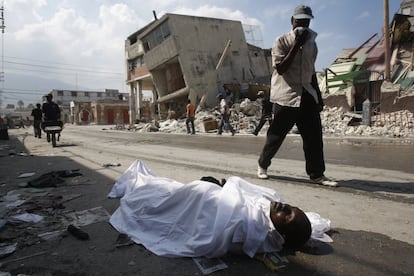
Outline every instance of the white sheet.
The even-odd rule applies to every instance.
[[[110,223],[121,233],[127,234],[134,242],[144,245],[147,249],[160,256],[175,257],[218,257],[235,248],[240,247],[248,256],[252,257],[259,252],[273,252],[281,250],[284,240],[274,228],[269,216],[270,208],[270,201],[283,201],[280,195],[271,189],[251,184],[237,176],[230,177],[222,188],[216,184],[199,180],[185,184],[166,178],[156,176],[140,160],[136,160],[125,172],[114,185],[107,197],[114,198],[121,198],[119,207],[110,218]]]
[[[269,232],[273,226],[268,215],[270,200],[281,200],[280,196],[273,190],[251,184],[238,177],[230,177],[223,188],[213,183],[198,180],[187,184],[183,184],[170,179],[155,176],[141,161],[136,160],[126,171],[115,184],[108,196],[112,198],[121,197],[120,206],[110,218],[110,222],[119,232],[127,234],[135,242],[144,245],[147,249],[160,256],[177,257],[181,256],[192,257],[202,256],[215,257],[223,255],[236,243],[241,243],[242,249],[246,254],[252,257],[257,251],[280,251],[284,239],[275,231]]]

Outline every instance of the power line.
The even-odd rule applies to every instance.
[[[43,65],[39,64],[24,63],[8,61],[3,61],[6,63],[11,64],[28,66],[45,68],[49,68],[66,71],[81,72],[85,72],[97,74],[106,74],[123,75],[123,73],[115,72],[101,71],[89,70],[81,69],[63,68],[56,66]]]
[[[39,62],[45,64],[45,63],[50,64],[60,65],[73,67],[76,68],[85,68],[85,66],[83,65],[76,64],[62,63],[51,61],[45,60],[33,59],[22,57],[5,56],[5,58],[27,61],[32,62]],[[95,66],[90,66],[86,67],[89,68],[91,70],[98,70],[105,69],[106,71],[106,68]],[[117,71],[116,73],[118,73]]]
[[[10,72],[21,71],[26,72],[45,73],[59,75],[63,75],[68,76],[69,74],[64,72],[52,71],[41,70],[27,69],[18,68],[6,67],[6,69]],[[94,78],[89,77],[94,75],[92,74],[80,74],[82,75],[77,75],[79,76],[84,80],[91,79],[95,79],[101,77],[99,76],[94,76]],[[111,76],[107,77],[104,78],[108,79],[116,79],[123,80],[122,76]],[[74,76],[75,76],[77,72],[72,72],[71,75]],[[88,78],[85,78],[85,76],[88,76]]]
[[[4,88],[4,91],[8,92],[6,91],[9,90],[9,92],[20,91],[31,91],[35,92],[35,91],[39,92],[43,92],[46,90],[44,89],[24,89],[8,88]]]

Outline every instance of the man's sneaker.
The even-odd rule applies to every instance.
[[[267,170],[262,168],[259,166],[258,165],[257,175],[259,179],[268,179]]]
[[[310,182],[314,184],[325,185],[323,186],[337,187],[338,185],[339,184],[335,181],[331,180],[325,176],[322,176],[318,178],[310,178]]]

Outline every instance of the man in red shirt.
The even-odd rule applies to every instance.
[[[188,99],[186,109],[186,115],[187,117],[186,122],[187,134],[191,134],[194,135],[195,133],[194,121],[195,117],[195,108],[194,104],[192,104],[190,99]],[[191,124],[191,131],[190,133],[190,128],[189,124]]]

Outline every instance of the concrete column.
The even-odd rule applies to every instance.
[[[136,99],[136,83],[134,82],[133,81],[130,85],[129,104],[129,121],[131,127],[135,122],[136,116]]]
[[[157,99],[156,90],[154,86],[153,85],[152,94],[151,111],[151,119],[157,120],[159,119],[158,114],[156,114]],[[158,109],[159,111],[159,106]]]
[[[138,91],[137,96],[137,116],[140,121],[141,119],[141,110],[143,105],[142,102],[143,98],[142,87],[142,80],[139,80],[137,83],[138,88],[137,86]]]

